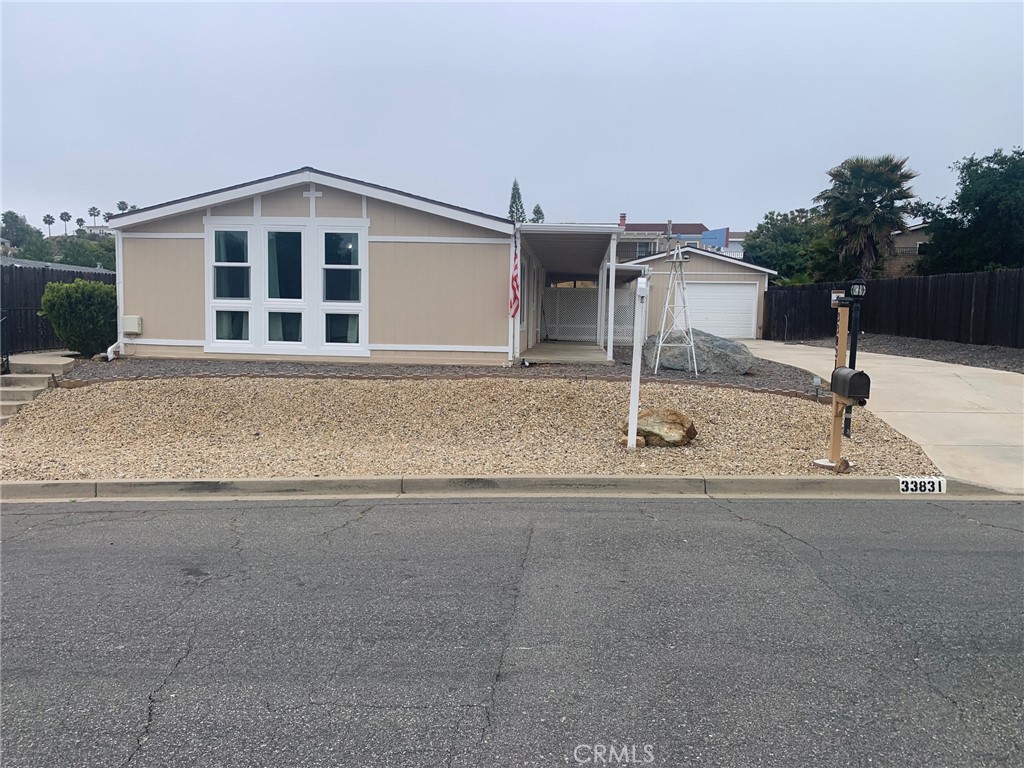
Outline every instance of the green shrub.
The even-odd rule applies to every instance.
[[[104,351],[117,340],[117,309],[116,286],[99,282],[77,279],[72,283],[48,283],[45,288],[40,315],[49,319],[57,335],[70,350],[78,352],[87,358]]]

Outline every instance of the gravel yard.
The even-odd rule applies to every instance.
[[[542,474],[806,475],[817,472],[809,462],[826,454],[828,408],[808,400],[736,389],[708,387],[686,382],[644,384],[642,405],[678,407],[693,418],[699,434],[689,447],[673,449],[648,448],[632,453],[618,446],[616,423],[627,414],[628,382],[535,375],[523,378],[489,369],[490,377],[458,379],[411,379],[224,377],[108,381],[84,387],[51,389],[21,410],[0,432],[0,475],[5,480],[129,478],[278,477],[367,475]],[[856,409],[853,438],[844,442],[844,454],[857,465],[853,472],[865,475],[930,474],[937,470],[917,446],[865,410]]]

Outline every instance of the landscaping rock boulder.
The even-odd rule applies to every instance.
[[[641,409],[638,414],[637,447],[673,447],[686,445],[697,436],[697,430],[690,418],[680,411],[672,408],[663,407],[651,409]],[[622,445],[626,445],[628,438],[628,421],[620,421],[618,426],[623,435],[618,442]]]
[[[754,364],[756,359],[743,343],[734,340],[722,338],[695,328],[692,332],[697,362],[697,373],[741,375],[747,373]],[[689,349],[685,347],[664,346],[662,350],[660,367],[693,373],[693,367]],[[652,335],[645,340],[643,351],[643,361],[646,366],[653,369],[657,350],[658,335]],[[666,344],[678,344],[684,340],[680,332],[671,332],[666,340]]]

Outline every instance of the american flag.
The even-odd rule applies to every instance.
[[[515,246],[510,285],[510,294],[509,311],[511,317],[516,317],[520,308],[520,289],[519,276],[520,268],[518,250],[518,244]]]

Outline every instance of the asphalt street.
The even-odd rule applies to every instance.
[[[1017,766],[1022,764],[1022,585],[1024,538],[1020,503],[953,501],[750,501],[593,498],[100,503],[5,505],[2,517],[2,761],[4,766],[560,766],[629,764],[723,766]]]

